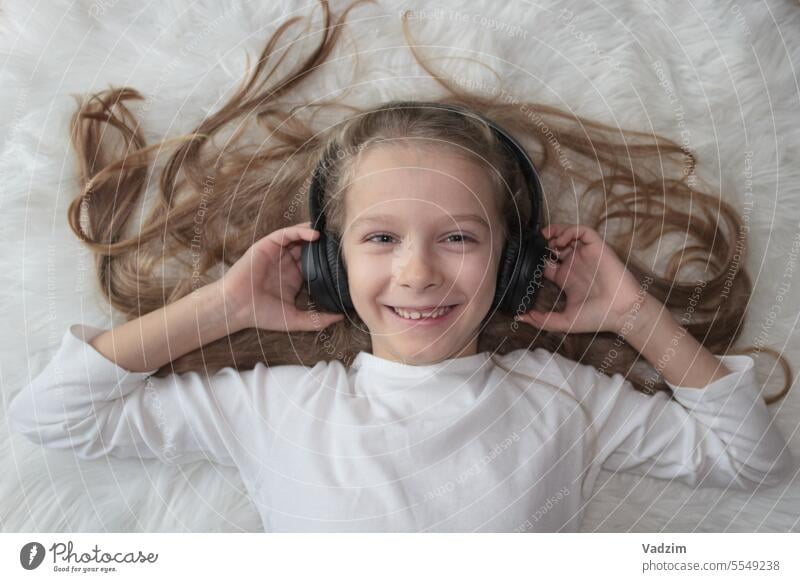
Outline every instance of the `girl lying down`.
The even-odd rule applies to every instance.
[[[729,205],[695,189],[690,180],[648,176],[647,161],[666,172],[672,155],[695,160],[670,139],[633,132],[624,134],[636,143],[615,144],[611,138],[618,130],[535,103],[513,103],[465,93],[437,77],[450,96],[436,102],[391,101],[360,109],[321,129],[285,103],[293,88],[325,62],[337,32],[324,5],[326,24],[318,50],[275,82],[262,71],[292,20],[277,31],[238,94],[178,143],[161,176],[162,198],[133,239],[123,234],[154,151],[169,144],[146,145],[130,105],[142,97],[131,88],[111,89],[85,101],[74,118],[74,141],[82,163],[83,192],[70,209],[71,227],[99,257],[99,280],[108,300],[130,320],[111,330],[71,324],[53,360],[9,404],[11,427],[44,447],[70,449],[82,459],[139,457],[171,464],[206,461],[237,467],[268,532],[470,532],[577,531],[600,470],[631,472],[694,486],[749,491],[778,484],[792,471],[793,459],[766,406],[780,397],[763,400],[752,357],[730,349],[745,313],[751,282],[734,261],[730,233],[739,233],[739,218]],[[516,157],[487,120],[527,141],[541,181],[563,185],[543,191],[542,207],[556,213],[568,183],[586,185],[585,196],[605,196],[601,217],[581,208],[581,223],[551,220],[536,232],[547,245],[532,301],[513,312],[496,307],[508,259],[524,259],[509,243],[536,212],[536,199]],[[338,304],[318,309],[308,290],[310,248],[325,236]],[[661,276],[631,255],[673,230],[693,239]],[[322,221],[310,211],[310,175],[323,168]],[[689,250],[704,263],[706,278],[681,281],[679,271]],[[174,258],[185,277],[159,279],[153,265]],[[599,233],[612,217],[630,221],[629,234]],[[667,206],[690,197],[699,210],[691,214]],[[109,139],[115,131],[127,154],[115,159]],[[238,130],[226,140],[211,139],[231,125]],[[88,211],[88,229],[78,220],[81,205]],[[606,169],[604,181],[590,175],[597,166]]]

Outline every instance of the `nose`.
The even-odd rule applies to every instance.
[[[430,250],[419,244],[410,243],[401,248],[393,264],[393,270],[397,283],[402,286],[419,290],[423,290],[441,285],[442,281],[442,275],[435,256]]]

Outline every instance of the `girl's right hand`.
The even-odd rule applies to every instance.
[[[314,331],[323,329],[344,318],[344,314],[337,314],[300,310],[295,305],[295,299],[304,283],[300,264],[301,250],[303,242],[317,240],[319,232],[310,227],[310,221],[277,230],[255,242],[218,282],[221,287],[227,311],[233,317],[240,328],[254,327],[266,330],[283,331]]]

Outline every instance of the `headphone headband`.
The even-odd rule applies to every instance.
[[[487,117],[463,107],[435,102],[423,101],[403,101],[388,104],[393,108],[411,107],[416,108],[434,108],[443,109],[478,119],[490,127],[514,156],[525,178],[525,182],[528,186],[531,205],[531,212],[527,225],[528,232],[538,233],[540,229],[540,202],[543,196],[541,184],[538,173],[532,161],[520,143],[503,128]],[[321,232],[325,229],[326,225],[324,213],[322,209],[327,176],[326,175],[328,165],[336,150],[335,143],[331,142],[328,146],[315,169],[309,191],[309,215],[313,227]]]

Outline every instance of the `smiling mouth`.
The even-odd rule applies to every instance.
[[[446,318],[459,304],[451,305],[420,311],[389,306],[384,306],[398,317],[410,321],[436,321]]]

